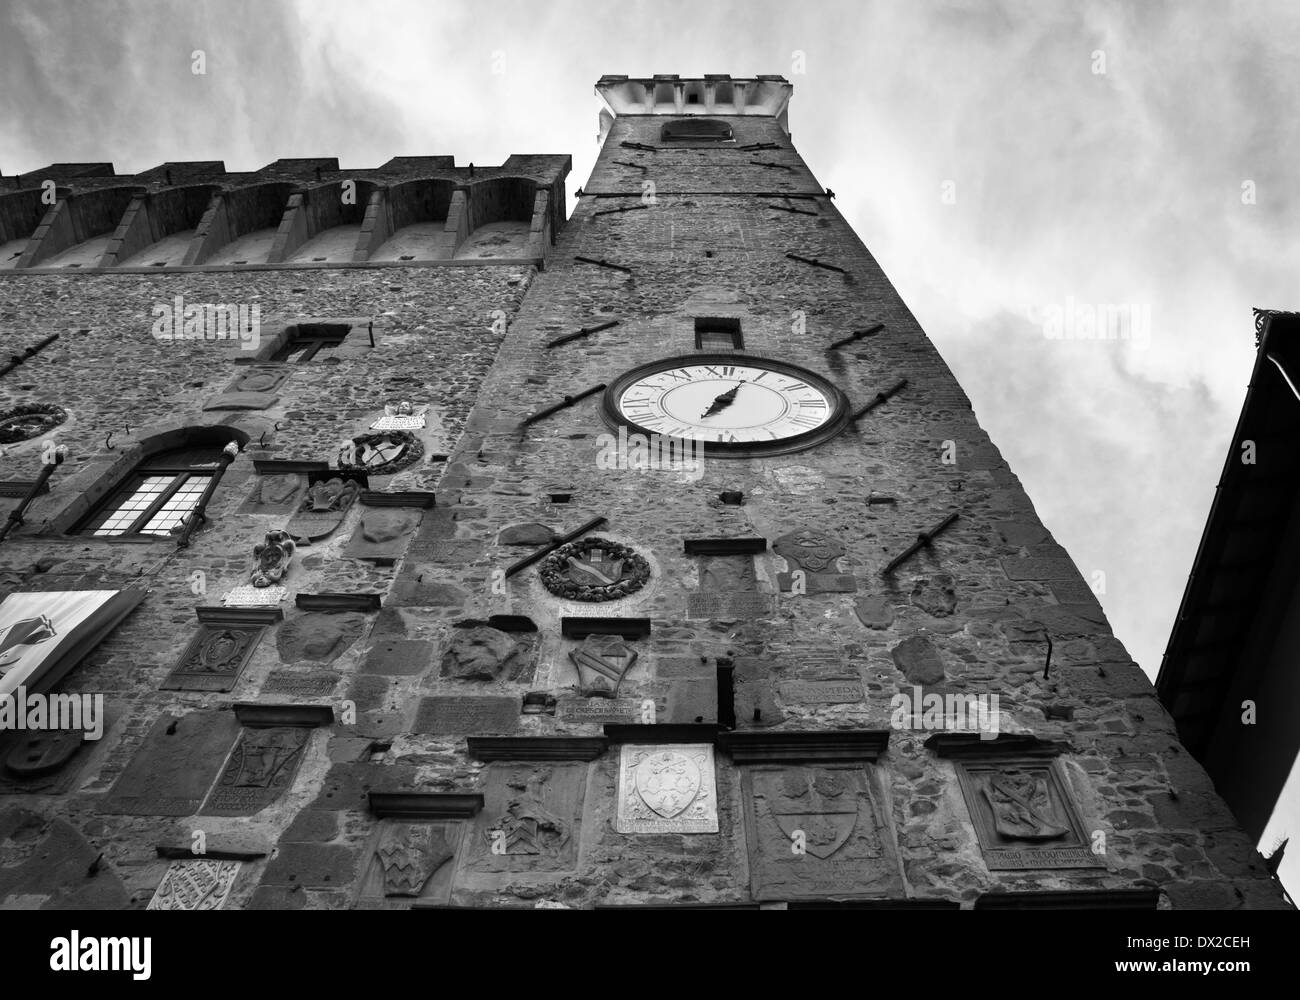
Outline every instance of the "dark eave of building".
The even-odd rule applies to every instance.
[[[1181,741],[1194,756],[1203,760],[1221,725],[1239,725],[1240,708],[1226,704],[1235,682],[1259,665],[1247,663],[1249,644],[1274,636],[1295,582],[1295,562],[1283,541],[1294,535],[1293,519],[1300,494],[1300,401],[1292,384],[1300,389],[1300,314],[1256,310],[1257,357],[1246,396],[1157,680],[1157,694],[1176,721]],[[1255,463],[1243,462],[1243,442],[1254,441]]]

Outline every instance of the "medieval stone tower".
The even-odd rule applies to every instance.
[[[0,365],[0,687],[10,704],[0,752],[0,904],[9,906],[296,908],[720,906],[1260,908],[1287,904],[1108,625],[1096,600],[976,421],[961,387],[790,141],[784,78],[601,78],[601,155],[570,219],[563,218],[568,156],[512,156],[500,167],[455,166],[451,156],[401,157],[373,170],[341,170],[336,160],[283,160],[244,175],[215,163],[173,163],[123,178],[107,164],[61,164],[0,182]]]

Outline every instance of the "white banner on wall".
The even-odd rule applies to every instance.
[[[143,598],[141,591],[83,590],[11,594],[0,602],[0,698],[10,696],[20,685],[34,691],[43,687],[43,681],[55,682],[101,641]]]

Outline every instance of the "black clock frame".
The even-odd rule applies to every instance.
[[[681,367],[714,364],[746,365],[770,369],[799,379],[818,389],[830,402],[832,412],[824,423],[807,431],[767,442],[753,441],[731,443],[702,440],[704,454],[711,457],[728,458],[762,457],[806,450],[834,437],[850,422],[851,404],[844,392],[828,379],[803,367],[761,355],[736,352],[701,352],[657,359],[626,371],[610,382],[602,397],[600,412],[605,422],[615,429],[626,427],[629,433],[639,433],[649,438],[654,436],[665,437],[662,433],[645,428],[623,415],[618,407],[618,398],[631,383],[654,373]]]

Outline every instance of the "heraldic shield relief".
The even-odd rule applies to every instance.
[[[621,751],[616,829],[622,833],[718,833],[718,815],[713,753],[712,745],[671,745],[649,746],[623,746]]]
[[[183,860],[175,862],[169,867],[148,905],[148,910],[214,910],[221,909],[232,888],[240,869],[240,862],[234,861]]]
[[[827,859],[843,846],[856,826],[859,811],[858,790],[852,774],[841,770],[822,769],[815,771],[791,768],[782,773],[767,790],[773,820],[791,841],[801,840],[803,849],[815,858]],[[763,774],[762,779],[776,776]]]
[[[820,897],[829,894],[878,898],[901,890],[901,874],[893,845],[885,828],[881,808],[864,767],[792,766],[746,768],[744,780],[753,892],[759,899]]]
[[[466,869],[482,875],[501,875],[500,881],[479,881],[481,886],[509,884],[513,873],[575,870],[587,776],[586,764],[570,762],[493,763],[483,773],[481,786],[485,800],[467,854]]]
[[[428,824],[398,824],[386,831],[376,851],[376,857],[382,869],[384,895],[391,897],[418,897],[430,877],[444,864],[454,856],[454,851],[441,830]]]
[[[1103,862],[1092,850],[1084,826],[1057,766],[1053,762],[1029,759],[961,762],[956,771],[989,870],[1080,868],[1101,866]]]
[[[245,729],[233,749],[220,776],[209,797],[202,814],[238,816],[251,815],[277,799],[284,790],[291,786],[304,748],[310,737],[311,729],[292,727],[275,727],[262,729]]]

